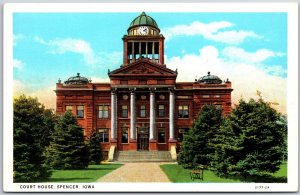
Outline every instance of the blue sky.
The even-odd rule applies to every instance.
[[[262,91],[264,98],[271,102],[279,103],[279,110],[285,112],[286,98],[287,56],[287,13],[167,13],[149,12],[148,14],[155,19],[162,33],[166,37],[165,44],[165,55],[167,67],[179,70],[178,81],[192,81],[197,77],[204,76],[208,70],[224,79],[229,78],[232,82],[234,90],[233,95],[234,102],[241,97],[248,99],[256,95],[256,90]],[[122,38],[127,32],[130,22],[141,13],[14,13],[13,20],[14,45],[13,49],[14,67],[14,85],[15,95],[21,93],[36,96],[49,107],[54,107],[55,103],[55,84],[60,77],[64,81],[78,72],[95,82],[108,81],[107,69],[113,70],[121,65],[123,50]]]

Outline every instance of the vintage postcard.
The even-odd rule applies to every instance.
[[[72,4],[9,4],[4,5],[4,99],[3,166],[4,176],[3,187],[5,192],[276,192],[298,191],[298,3],[124,3]]]

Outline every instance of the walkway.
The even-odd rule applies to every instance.
[[[97,182],[170,182],[166,175],[164,173],[159,166],[159,165],[164,163],[125,163],[123,166],[102,177],[97,180]]]

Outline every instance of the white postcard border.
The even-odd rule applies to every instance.
[[[4,103],[3,120],[3,187],[5,192],[37,192],[58,191],[69,192],[73,191],[80,192],[85,191],[94,192],[98,191],[111,192],[137,191],[142,192],[180,192],[184,191],[191,192],[214,192],[218,191],[227,192],[249,192],[274,191],[278,192],[287,191],[298,191],[298,4],[296,3],[172,3],[159,3],[159,7],[156,3],[117,3],[86,3],[88,4],[76,3],[72,4],[66,3],[44,3],[40,4],[36,3],[21,3],[13,4],[4,4],[4,27],[3,38],[4,42],[3,53],[3,71],[3,99]],[[53,190],[41,189],[21,189],[22,185],[45,185],[45,183],[13,183],[13,73],[13,25],[13,13],[20,12],[113,12],[140,12],[141,10],[148,12],[288,12],[288,57],[287,102],[288,124],[288,183],[284,184],[264,183],[199,183],[195,184],[171,183],[69,183],[81,186],[81,189],[76,190],[68,189],[57,189]],[[94,185],[95,189],[83,189],[82,185]],[[47,185],[69,185],[66,183],[47,183]],[[256,187],[262,185],[262,189]]]

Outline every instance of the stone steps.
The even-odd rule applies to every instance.
[[[172,162],[171,153],[168,151],[117,151],[115,155],[114,161],[121,162]]]

